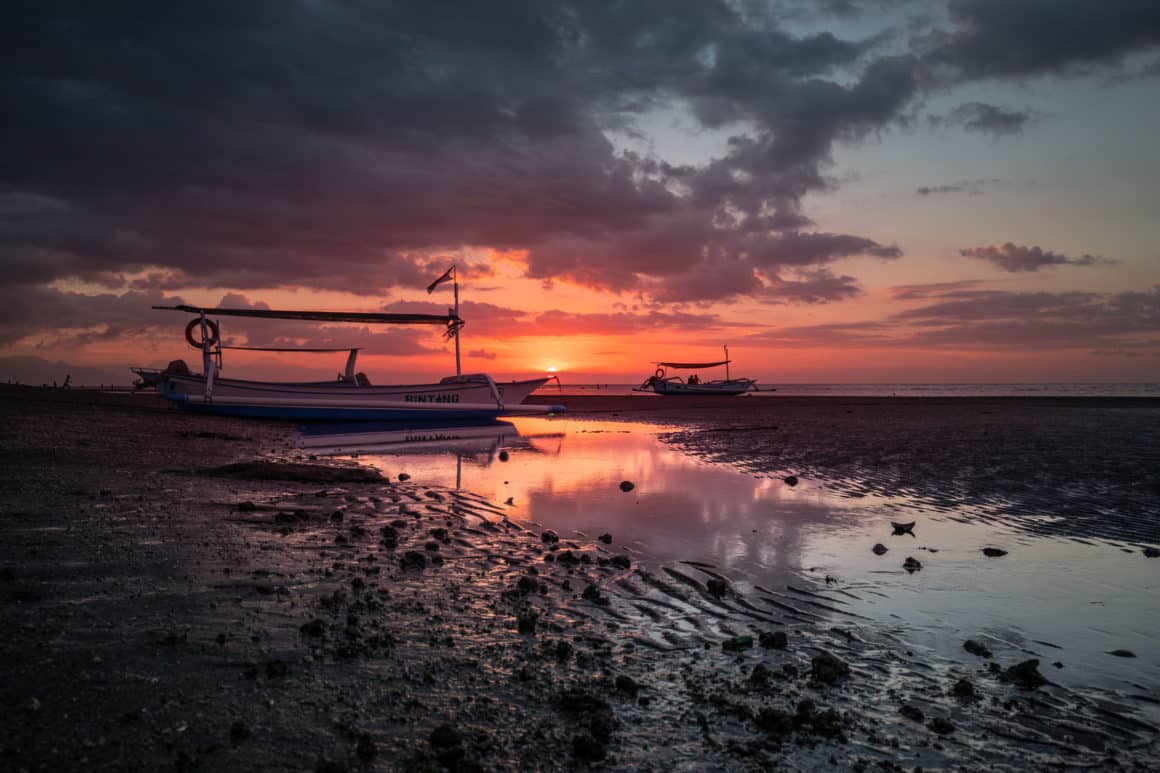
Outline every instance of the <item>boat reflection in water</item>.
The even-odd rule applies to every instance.
[[[544,447],[536,445],[533,441],[547,439],[558,440],[563,438],[563,432],[547,431],[522,434],[513,423],[498,421],[465,424],[424,424],[401,428],[397,422],[356,422],[303,426],[300,446],[314,456],[425,457],[427,462],[456,458],[455,488],[462,486],[462,467],[464,460],[485,468],[498,460],[506,460],[507,452],[517,449],[526,452],[545,452]],[[371,462],[378,468],[384,467],[383,462]],[[560,452],[558,441],[554,453]]]

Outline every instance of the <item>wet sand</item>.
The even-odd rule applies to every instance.
[[[1047,648],[948,658],[917,657],[902,633],[848,612],[841,593],[810,582],[738,594],[713,567],[691,563],[642,568],[615,540],[560,538],[506,518],[501,503],[412,481],[376,479],[354,464],[308,458],[294,446],[293,427],[182,415],[147,397],[0,388],[0,439],[5,469],[0,496],[0,701],[0,768],[16,770],[457,770],[598,768],[614,770],[1025,769],[1029,767],[1150,768],[1157,751],[1157,730],[1140,706],[1156,694],[1153,684],[1133,698],[1047,684],[1056,654]],[[1160,408],[1150,401],[763,399],[703,403],[631,397],[567,399],[572,415],[665,422],[678,428],[666,440],[688,451],[750,471],[823,478],[851,493],[904,491],[934,502],[972,501],[996,519],[1066,507],[1066,519],[1026,518],[1027,526],[1135,546],[1125,560],[1152,561],[1141,550],[1156,543]]]

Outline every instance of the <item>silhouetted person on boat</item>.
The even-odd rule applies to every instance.
[[[700,380],[698,376],[694,373],[689,377],[688,382],[690,384],[699,384]]]

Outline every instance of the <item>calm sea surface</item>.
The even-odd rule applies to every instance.
[[[519,418],[482,427],[449,427],[344,435],[311,435],[302,440],[306,451],[317,456],[354,457],[390,476],[407,473],[415,483],[463,489],[481,496],[530,529],[553,528],[565,538],[591,542],[604,532],[613,535],[612,550],[631,552],[639,565],[654,570],[693,561],[712,565],[742,591],[816,589],[834,595],[842,609],[861,617],[835,616],[833,625],[881,625],[916,652],[962,660],[962,640],[981,637],[1004,663],[1034,655],[1063,665],[1049,677],[1078,688],[1095,685],[1129,695],[1160,690],[1160,664],[1155,647],[1160,631],[1156,592],[1160,587],[1160,559],[1143,558],[1138,546],[1031,534],[1016,524],[980,518],[970,505],[934,508],[901,496],[853,496],[837,487],[806,479],[791,487],[778,477],[749,474],[681,452],[657,437],[672,428],[649,424],[581,420],[566,418]],[[1052,387],[1046,393],[1122,393],[1124,385]],[[936,387],[953,394],[1030,388],[1025,386]],[[916,521],[915,536],[891,536],[891,521]],[[1010,553],[1002,559],[986,559],[980,549],[1000,545]],[[910,555],[923,563],[923,570],[907,575],[901,564]],[[902,387],[878,384],[865,393],[887,394]],[[1116,658],[1107,653],[1117,649],[1133,650],[1140,658]],[[880,557],[870,550],[879,541],[890,550]],[[635,484],[629,493],[619,487],[625,479]]]
[[[1069,397],[1160,397],[1160,383],[1040,383],[916,384],[910,383],[888,384],[784,384],[759,382],[759,388],[776,390],[771,392],[750,393],[748,397],[783,396],[937,397],[1002,397],[1017,396],[1040,397],[1050,396]],[[579,395],[631,395],[637,384],[570,384],[564,381],[559,389],[550,383],[539,390],[536,395],[568,394]]]

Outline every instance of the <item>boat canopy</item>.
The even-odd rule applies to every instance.
[[[219,348],[233,350],[275,352],[329,353],[357,351],[361,351],[361,347],[319,348],[283,347],[258,347],[227,345],[223,345]]]
[[[153,309],[179,311],[201,315],[232,316],[258,318],[372,324],[419,324],[448,325],[462,322],[456,313],[450,311],[444,315],[437,314],[346,312],[331,312],[325,311],[219,308],[199,307],[182,304],[174,306],[152,306]]]
[[[680,369],[701,369],[726,365],[732,360],[723,360],[723,361],[704,363],[688,363],[666,362],[658,362],[657,365],[661,367]]]

